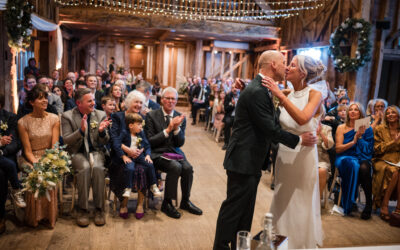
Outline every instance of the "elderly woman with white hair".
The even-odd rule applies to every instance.
[[[130,134],[129,129],[126,124],[125,119],[128,114],[140,114],[146,97],[141,92],[134,90],[128,94],[125,100],[126,111],[116,112],[111,115],[112,121],[112,126],[110,130],[112,153],[112,162],[110,169],[111,189],[121,202],[120,211],[120,216],[125,219],[128,218],[128,213],[127,204],[129,196],[129,192],[126,194],[127,179],[124,161],[122,160],[123,156],[127,156],[132,159],[137,159],[144,151],[147,156],[151,154],[150,144],[148,142],[145,134],[142,130],[138,135],[137,138],[141,138],[141,142],[139,144],[143,145],[143,148],[126,146],[122,142],[124,138],[120,135],[125,133]],[[145,192],[155,178],[154,167],[152,168],[147,164],[136,164],[133,179],[133,186],[137,188],[138,192],[138,201],[136,211],[136,218],[139,219],[144,216],[144,211],[143,207]]]

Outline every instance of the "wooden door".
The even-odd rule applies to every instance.
[[[146,70],[145,72],[147,61],[146,62],[147,56],[147,51],[146,47],[143,47],[143,49],[139,49],[133,48],[130,49],[130,69],[133,69],[135,74],[136,75],[142,72],[143,79],[146,79]]]

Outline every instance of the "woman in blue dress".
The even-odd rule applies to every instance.
[[[342,206],[346,215],[350,214],[357,197],[357,188],[360,183],[366,196],[366,205],[360,217],[365,220],[371,218],[372,206],[372,184],[371,159],[373,155],[373,150],[374,142],[373,131],[371,127],[360,127],[357,133],[354,129],[355,120],[360,119],[365,117],[364,109],[360,103],[355,102],[349,105],[346,115],[346,122],[337,128],[336,137],[336,147],[337,157],[334,165],[338,168],[340,176],[342,179],[341,183],[342,193]]]

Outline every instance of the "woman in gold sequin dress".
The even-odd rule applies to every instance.
[[[33,112],[26,115],[18,121],[18,129],[23,148],[24,157],[20,163],[23,167],[32,167],[34,163],[38,162],[41,157],[45,152],[45,149],[50,149],[59,139],[59,132],[60,124],[58,116],[45,111],[48,104],[46,86],[41,84],[38,84],[29,92],[26,101],[33,107]],[[27,223],[32,226],[37,226],[39,221],[46,218],[49,222],[51,227],[54,227],[57,216],[57,196],[54,190],[50,192],[50,203],[44,196],[36,199],[29,193],[26,194],[26,200],[27,206],[25,210],[25,219]]]

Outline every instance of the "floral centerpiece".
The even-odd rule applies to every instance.
[[[23,184],[24,188],[23,191],[28,191],[34,194],[34,198],[37,199],[38,197],[45,196],[50,202],[50,196],[49,191],[55,188],[57,183],[62,180],[64,174],[70,172],[71,159],[68,153],[64,150],[67,146],[60,146],[57,142],[53,149],[46,149],[45,154],[41,158],[38,163],[34,163],[32,168],[25,168],[28,175],[24,180]]]

